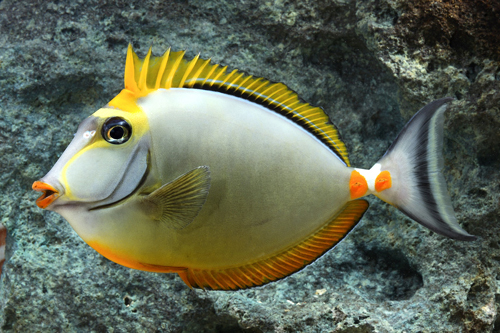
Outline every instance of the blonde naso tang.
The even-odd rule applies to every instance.
[[[369,170],[351,167],[346,149],[335,127],[321,108],[302,102],[295,92],[282,83],[275,83],[214,64],[197,56],[188,61],[183,52],[167,52],[161,57],[153,57],[150,49],[144,59],[140,59],[129,45],[125,68],[125,88],[111,101],[81,123],[73,140],[50,171],[33,184],[33,189],[43,192],[36,205],[61,214],[86,243],[108,259],[130,268],[148,271],[177,273],[188,286],[210,289],[233,290],[262,285],[285,277],[307,266],[337,244],[354,228],[368,208],[368,202],[360,198],[372,194],[396,207],[411,218],[439,234],[460,240],[475,240],[457,222],[441,170],[443,166],[442,148],[444,113],[451,98],[441,98],[423,107],[406,125],[382,158]]]

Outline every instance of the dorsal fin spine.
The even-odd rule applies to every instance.
[[[259,78],[257,79],[249,85],[243,89],[242,94],[244,94],[248,91],[256,91],[252,89],[251,89],[254,85],[260,83],[262,79]]]
[[[284,93],[279,94],[273,98],[272,104],[277,104],[273,107],[277,108],[283,103],[278,101],[283,98],[287,95],[287,91],[282,92]]]
[[[219,66],[220,65],[217,64],[213,65],[209,72],[205,75],[205,77],[201,83],[202,86],[204,86],[209,79],[213,74]]]
[[[292,93],[289,98],[285,100],[284,100],[275,107],[279,107],[284,104],[286,105],[286,103],[295,97]]]
[[[180,87],[183,87],[185,83],[187,78],[191,72],[199,58],[200,54],[198,54],[190,61],[186,70],[179,84]]]
[[[166,68],[169,59],[170,51],[170,47],[164,54],[162,57],[162,59],[158,73],[157,79],[156,81],[155,88],[156,90],[160,88],[162,78]]]
[[[275,104],[276,102],[276,98],[279,98],[283,90],[287,89],[288,88],[284,85],[280,87],[276,86],[276,90],[269,95],[267,97],[264,101],[266,101],[266,100],[271,104]]]
[[[233,81],[228,84],[228,88],[226,90],[231,88],[236,85],[239,80],[240,80],[244,73],[242,72],[241,74],[236,77]],[[234,89],[236,90],[239,88],[237,87]]]
[[[152,48],[150,47],[148,52],[143,62],[143,63],[141,70],[140,75],[138,82],[138,89],[141,90],[147,89],[146,81],[149,69],[149,64],[152,51]]]
[[[168,74],[167,79],[165,83],[165,89],[170,89],[172,86],[172,82],[178,68],[182,60],[185,53],[185,51],[182,51],[181,55],[176,59],[169,73]]]
[[[301,103],[299,99],[296,100],[292,103],[289,105],[288,104],[288,108],[290,108],[292,110],[296,110],[294,106],[297,104],[300,104]],[[294,116],[296,112],[293,112]]]
[[[269,84],[269,85],[264,91],[260,92],[257,96],[257,98],[261,98],[266,95],[263,94],[265,94],[274,87],[274,84]],[[265,83],[261,86],[265,87],[265,84],[268,84],[268,82],[263,82]],[[265,101],[264,99],[263,101]]]
[[[255,93],[257,92],[268,83],[266,80],[262,79],[259,80],[262,80],[262,83],[255,88],[251,90],[249,88],[251,87],[247,87],[243,92],[245,92],[247,90],[251,91],[249,92],[251,93]],[[255,99],[258,99],[260,95],[260,94],[255,96]],[[259,82],[257,79],[255,83]]]
[[[273,92],[264,99],[263,102],[265,102],[270,99],[271,99],[271,97],[275,95],[285,89],[286,89],[286,86],[282,85],[284,86],[282,87],[277,90]]]
[[[261,98],[263,98],[262,101],[265,102],[269,99],[269,95],[267,95],[265,94],[269,91],[271,91],[272,94],[272,89],[274,88],[274,84],[270,84],[262,93],[260,93],[258,97]]]
[[[308,106],[308,104],[306,103],[302,105],[301,105],[297,108],[294,109],[294,113],[298,115],[299,114],[298,111],[304,107]]]
[[[129,44],[127,51],[125,70],[124,81],[125,89],[129,90],[135,93],[139,91],[137,85],[135,78],[135,61],[134,57],[135,53],[132,48],[132,44]]]
[[[243,84],[244,84],[250,79],[254,76],[250,75],[248,75],[247,78],[246,78],[240,83],[236,89],[237,90],[239,90]]]
[[[219,87],[225,86],[225,88],[226,92],[228,88],[229,86],[230,85],[226,85],[226,84],[231,77],[236,73],[237,73],[237,70],[235,69],[220,83]]]
[[[213,86],[216,81],[217,83],[218,78],[227,70],[227,66],[222,67],[224,68],[219,68],[219,73],[210,81],[208,82],[210,82],[210,86]]]
[[[210,63],[210,59],[206,60],[204,60],[203,63],[198,69],[193,76],[188,82],[187,86],[192,88],[198,79],[202,71],[204,70],[208,63]]]

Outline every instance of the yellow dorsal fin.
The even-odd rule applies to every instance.
[[[223,290],[231,290],[242,289],[265,284],[285,277],[303,268],[313,262],[343,239],[353,228],[361,218],[368,207],[368,202],[364,200],[355,200],[347,203],[341,212],[322,228],[308,238],[283,252],[262,260],[244,266],[219,269],[204,270],[187,268],[186,270],[177,272],[188,286],[206,289]]]
[[[132,46],[129,44],[127,51],[126,63],[125,68],[124,79],[124,83],[125,89],[129,90],[134,93],[140,92],[139,91],[135,77],[136,67],[135,69],[135,64],[138,60],[137,56],[133,50]]]
[[[189,61],[184,58],[185,51],[172,52],[169,50],[161,57],[152,56],[150,50],[144,59],[140,59],[129,44],[125,69],[125,94],[129,99],[131,94],[137,98],[143,97],[158,89],[183,88],[189,88],[211,90],[239,97],[264,106],[273,111],[282,115],[296,123],[315,136],[335,153],[346,165],[350,166],[347,150],[339,135],[338,131],[321,108],[312,106],[301,101],[296,93],[282,83],[273,83],[263,78],[253,77],[237,70],[228,72],[226,67],[221,67],[197,56]]]
[[[170,51],[170,49],[168,49],[160,59],[160,67],[158,72],[154,91],[155,90],[159,89],[161,86],[161,80],[165,71],[169,57]]]
[[[143,67],[141,70],[139,80],[137,85],[139,90],[143,90],[147,88],[146,83],[146,79],[148,74],[149,66],[150,59],[152,51],[152,48],[150,47],[148,52],[143,62]]]

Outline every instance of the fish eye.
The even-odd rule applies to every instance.
[[[107,119],[104,123],[102,127],[101,133],[103,138],[108,142],[112,144],[122,144],[128,141],[132,133],[132,129],[129,123],[124,119],[120,117],[112,117]]]

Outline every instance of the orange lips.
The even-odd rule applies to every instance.
[[[59,194],[57,190],[50,185],[40,181],[35,181],[32,186],[32,190],[43,192],[43,193],[36,201],[37,206],[43,209],[47,207],[54,201],[58,198]]]

